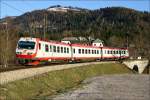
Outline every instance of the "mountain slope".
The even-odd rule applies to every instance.
[[[26,13],[21,16],[17,17],[14,21],[14,25],[20,25],[23,31],[27,31],[28,30],[33,31],[33,28],[38,30],[36,33],[39,33],[39,27],[43,27],[45,26],[47,30],[47,35],[57,33],[62,36],[68,34],[66,35],[81,36],[92,36],[101,38],[105,40],[110,38],[111,36],[115,36],[123,38],[125,38],[127,34],[131,38],[132,38],[142,33],[145,37],[145,35],[149,37],[150,28],[149,30],[150,22],[150,13],[146,12],[141,12],[126,8],[118,7],[112,7],[110,8],[106,8],[95,10],[90,10],[86,11],[82,10],[80,12],[70,11],[66,12],[68,13],[58,12],[50,12],[44,9],[45,10],[39,10],[28,13]],[[44,25],[44,17],[46,22]],[[55,7],[50,7],[52,8],[56,7],[54,6]],[[43,34],[42,31],[41,34]]]
[[[45,30],[47,40],[48,39],[56,40],[60,40],[64,37],[72,37],[76,36],[77,37],[81,36],[86,37],[86,38],[90,36],[94,38],[98,38],[102,39],[107,46],[122,47],[126,47],[127,45],[127,39],[128,37],[129,45],[129,49],[131,49],[131,55],[137,56],[139,55],[146,56],[150,57],[150,50],[149,52],[150,46],[150,27],[149,29],[150,23],[150,13],[148,12],[142,12],[127,8],[119,7],[111,7],[93,10],[84,9],[80,8],[68,7],[57,6],[53,6],[46,9],[31,11],[33,12],[28,12],[23,14],[23,15],[13,18],[12,19],[8,21],[9,34],[11,37],[9,38],[11,43],[16,46],[16,42],[11,42],[11,40],[17,41],[17,39],[21,36],[30,36],[43,38],[44,30]],[[53,8],[70,9],[66,11],[68,12],[56,11],[51,11],[47,10],[50,8]],[[5,30],[0,32],[2,38],[6,37],[5,25],[0,24],[0,27],[4,29]],[[10,49],[10,50],[14,51],[15,50],[15,46]],[[5,23],[6,19],[2,21]],[[73,10],[75,9],[79,10],[77,11]],[[2,44],[6,42],[1,42]]]

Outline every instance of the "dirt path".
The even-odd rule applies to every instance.
[[[105,76],[96,77],[89,79],[85,80],[84,82],[86,85],[82,88],[60,95],[56,96],[53,100],[150,100],[150,75],[115,75],[111,76],[107,75]],[[51,99],[53,98],[51,97],[47,97]]]

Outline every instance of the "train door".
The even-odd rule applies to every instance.
[[[101,53],[100,51],[101,57],[101,61],[103,58],[103,51],[102,46],[100,49]]]
[[[42,43],[40,40],[38,44],[37,57],[41,58],[42,56],[43,49],[41,48],[43,48]]]
[[[70,45],[71,57],[72,62],[74,59],[75,48],[73,49],[72,45]]]
[[[44,42],[41,42],[41,51],[40,49],[41,53],[40,54],[41,58],[45,58],[46,56],[46,49],[45,51],[46,46]]]

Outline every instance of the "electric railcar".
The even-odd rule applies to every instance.
[[[97,60],[97,59],[101,60],[110,59],[122,59],[127,58],[129,57],[129,53],[127,48],[116,48],[95,46],[90,45],[76,44],[65,43],[61,42],[49,41],[42,40],[38,38],[24,37],[23,37],[19,39],[16,50],[16,55],[18,63],[28,65],[37,65],[41,62],[44,61],[48,62],[49,61],[55,61],[59,60],[68,61],[73,61],[90,59]]]

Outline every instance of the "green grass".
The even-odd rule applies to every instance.
[[[75,87],[77,87],[81,85],[82,81],[86,79],[87,78],[96,76],[100,75],[109,74],[119,74],[128,73],[132,73],[130,70],[123,65],[117,63],[115,64],[105,64],[91,65],[83,67],[80,67],[69,69],[59,71],[55,71],[44,74],[30,78],[13,82],[3,85],[0,86],[0,99],[15,100],[24,100],[36,98],[44,97],[53,95],[64,92]]]

